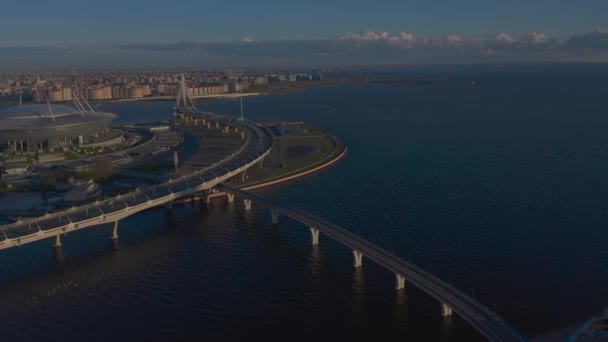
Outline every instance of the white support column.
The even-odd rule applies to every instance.
[[[395,285],[396,290],[401,290],[405,288],[405,277],[402,275],[398,273],[395,273],[396,279],[396,287]]]
[[[58,248],[62,246],[61,239],[61,235],[59,234],[57,235],[56,236],[56,240],[54,246],[56,248]]]
[[[318,229],[314,227],[312,227],[310,228],[312,239],[312,245],[318,245],[319,243],[319,233],[320,233]]]
[[[451,316],[453,312],[452,313],[452,308],[446,304],[445,303],[441,303],[441,313],[443,317]]]
[[[240,135],[242,140],[246,139],[245,138],[245,132],[241,132]]]
[[[206,123],[208,129],[212,128],[211,127],[211,123],[209,122]]]
[[[220,128],[220,126],[219,122],[216,122],[216,128]]]
[[[119,239],[118,238],[118,221],[115,221],[113,227],[113,232],[111,238],[113,240]]]
[[[248,199],[244,199],[243,202],[244,202],[244,206],[246,211],[250,211],[252,207],[252,201]]]
[[[272,209],[274,210],[270,210],[271,218],[271,224],[276,225],[274,224],[278,224],[279,211]]]
[[[362,252],[355,250],[353,250],[354,262],[354,267],[361,267],[362,265],[362,258],[363,256]]]
[[[226,193],[228,200],[229,204],[230,203],[234,202],[235,195],[230,193]]]
[[[226,126],[225,129],[225,133],[227,133],[227,135],[230,131],[230,126]]]

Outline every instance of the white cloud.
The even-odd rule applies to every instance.
[[[450,35],[447,37],[447,41],[451,43],[458,43],[463,41],[463,38],[457,35],[456,35],[452,34],[454,35]]]
[[[496,40],[500,42],[507,43],[512,43],[514,40],[511,36],[505,33],[501,33],[496,36]]]
[[[246,37],[242,39],[241,42],[244,43],[251,43],[255,41],[253,39],[249,37]]]
[[[544,34],[535,32],[531,32],[524,36],[523,41],[530,44],[541,44],[547,41],[547,37]]]

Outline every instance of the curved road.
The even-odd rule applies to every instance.
[[[430,274],[417,266],[370,242],[326,220],[314,216],[296,208],[290,208],[282,206],[268,199],[249,192],[224,185],[218,185],[221,191],[232,194],[243,199],[249,200],[269,209],[279,212],[284,215],[318,230],[328,236],[348,247],[361,253],[372,260],[398,275],[403,276],[409,282],[450,307],[477,330],[491,341],[525,341],[526,339],[512,328],[501,318],[471,297],[435,276]]]
[[[43,239],[60,236],[65,233],[102,224],[115,222],[149,208],[170,204],[177,199],[189,196],[202,191],[206,191],[253,166],[261,161],[268,154],[273,145],[273,134],[266,128],[240,122],[228,117],[206,113],[189,111],[188,115],[222,125],[237,128],[245,133],[246,141],[238,151],[230,156],[208,167],[152,187],[148,189],[140,190],[83,206],[57,212],[39,217],[0,226],[0,250],[22,245]]]

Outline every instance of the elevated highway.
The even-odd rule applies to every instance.
[[[354,258],[354,267],[362,266],[363,256],[379,264],[395,274],[396,280],[396,290],[404,289],[406,281],[419,288],[438,300],[441,304],[442,315],[447,316],[455,312],[491,341],[525,341],[526,339],[517,332],[502,319],[486,307],[471,297],[435,276],[430,274],[419,267],[329,221],[314,216],[299,209],[286,207],[253,193],[224,185],[219,185],[218,189],[226,193],[230,201],[234,201],[235,196],[242,199],[246,210],[250,210],[253,202],[270,210],[272,223],[276,224],[280,215],[284,215],[304,224],[310,228],[313,246],[319,243],[319,232],[352,249]]]
[[[227,132],[236,131],[245,140],[241,148],[231,155],[210,166],[151,187],[86,205],[0,226],[0,250],[22,245],[44,239],[56,237],[56,247],[61,245],[60,238],[62,234],[106,223],[115,223],[112,238],[117,238],[118,224],[120,220],[144,210],[164,205],[171,206],[172,201],[198,193],[208,192],[215,186],[241,173],[260,162],[269,154],[273,144],[273,135],[267,128],[243,122],[224,116],[199,112],[191,109],[181,111],[192,120],[198,120],[209,127],[220,128]]]

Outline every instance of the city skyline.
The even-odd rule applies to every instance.
[[[389,0],[372,4],[363,1],[335,2],[314,1],[297,4],[274,1],[261,5],[239,0],[226,4],[209,2],[185,1],[175,4],[153,0],[142,6],[138,3],[112,0],[97,4],[63,0],[60,4],[37,1],[4,5],[3,10],[14,15],[6,16],[0,27],[6,34],[0,43],[0,71],[85,69],[246,67],[263,66],[375,64],[443,64],[533,62],[608,62],[608,23],[602,15],[608,8],[608,3],[592,0],[582,6],[571,3],[558,4],[544,0],[533,3],[501,4],[473,0],[462,2],[456,6],[444,6],[417,0],[407,1]]]

